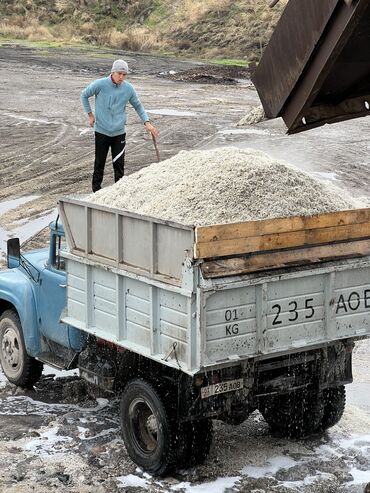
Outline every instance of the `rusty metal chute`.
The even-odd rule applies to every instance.
[[[288,133],[295,133],[322,125],[364,116],[370,114],[370,0],[290,0],[286,7],[257,68],[252,78],[258,92],[266,114],[268,118],[282,117],[288,128]]]

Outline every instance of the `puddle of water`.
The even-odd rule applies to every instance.
[[[58,212],[56,208],[47,212],[42,216],[36,219],[28,221],[22,224],[19,224],[17,228],[13,231],[16,231],[17,235],[20,239],[21,243],[25,241],[47,226],[50,222],[56,219]]]
[[[39,198],[39,196],[31,195],[30,196],[26,196],[11,200],[7,201],[0,202],[0,216],[4,214],[6,212],[17,207],[18,206]]]
[[[43,216],[33,220],[25,220],[23,219],[15,223],[17,225],[16,228],[10,231],[0,226],[0,257],[5,255],[6,251],[6,241],[10,238],[15,236],[19,237],[21,243],[30,238],[49,224],[57,215],[57,209],[53,209],[52,211],[48,211]],[[8,211],[33,200],[38,198],[40,196],[25,196],[14,200],[6,201],[0,203],[0,216],[4,214]]]
[[[150,113],[158,115],[175,116],[194,116],[197,114],[196,113],[188,111],[182,111],[170,109],[155,109],[151,110],[147,110],[148,113]]]

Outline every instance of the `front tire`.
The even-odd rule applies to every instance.
[[[136,464],[155,476],[162,476],[176,466],[183,448],[178,444],[180,439],[175,419],[175,413],[172,407],[174,401],[170,398],[168,403],[164,401],[156,389],[149,383],[142,379],[133,379],[126,385],[121,398],[120,414],[122,434],[129,455]]]
[[[27,354],[24,341],[21,324],[18,314],[13,310],[7,310],[0,316],[0,360],[1,366],[5,375],[10,382],[21,387],[32,387],[39,379],[42,373],[43,368],[43,364]]]

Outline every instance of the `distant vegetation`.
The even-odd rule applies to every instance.
[[[269,0],[0,0],[0,35],[18,39],[54,41],[83,42],[95,45],[126,49],[132,51],[155,52],[195,56],[210,59],[241,59],[247,62],[258,60],[262,50],[269,38],[287,0],[283,0],[273,9],[268,8]]]

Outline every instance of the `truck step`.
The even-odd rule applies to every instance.
[[[72,365],[71,364],[71,358],[68,359],[68,360],[61,357],[52,352],[43,352],[38,354],[37,359],[57,369],[66,370],[70,369]]]

